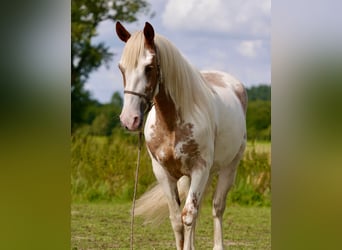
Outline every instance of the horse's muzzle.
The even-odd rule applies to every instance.
[[[126,129],[130,131],[136,131],[141,129],[143,122],[143,116],[139,115],[129,116],[131,117],[125,117],[125,116],[121,114],[120,117],[121,125]]]

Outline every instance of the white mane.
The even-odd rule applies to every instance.
[[[161,68],[166,92],[168,93],[183,117],[193,116],[194,118],[201,114],[208,112],[208,107],[212,102],[213,89],[205,81],[199,71],[189,64],[176,47],[165,38],[159,35],[157,35],[155,39],[156,46],[157,46],[161,64]]]

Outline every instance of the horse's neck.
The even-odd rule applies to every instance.
[[[156,118],[158,122],[158,126],[162,126],[165,129],[169,131],[174,131],[176,126],[177,120],[178,118],[179,120],[179,115],[176,110],[175,104],[174,104],[172,99],[166,94],[165,90],[161,85],[160,88],[159,92],[155,98],[154,103],[155,101],[156,117]]]

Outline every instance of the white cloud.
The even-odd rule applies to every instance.
[[[243,56],[253,58],[257,57],[258,51],[262,46],[262,41],[260,40],[253,40],[251,41],[242,41],[237,47],[237,51]]]
[[[166,5],[165,10],[162,16],[163,25],[167,28],[175,30],[185,31],[229,33],[229,35],[236,37],[268,37],[270,33],[270,10],[271,4],[270,0],[261,0],[257,1],[253,0],[236,1],[214,0],[190,0],[186,1],[182,0],[169,0]]]
[[[141,15],[138,22],[124,24],[129,31],[142,30],[145,21],[149,21],[154,27],[156,32],[167,37],[196,68],[222,70],[232,74],[248,86],[262,82],[270,82],[270,46],[269,42],[270,22],[270,0],[246,0],[240,1],[232,0],[228,1],[224,0],[151,0],[151,9],[156,12],[156,16],[151,19]],[[85,86],[86,89],[92,91],[93,97],[104,103],[109,102],[112,94],[116,91],[123,92],[122,76],[117,67],[124,45],[116,36],[114,22],[109,21],[101,23],[97,30],[99,34],[93,42],[103,42],[110,47],[110,51],[115,54],[108,70],[103,66],[97,71],[92,73]]]

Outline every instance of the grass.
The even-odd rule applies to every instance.
[[[72,188],[71,192],[73,201],[71,214],[72,218],[71,225],[71,242],[73,250],[98,249],[130,249],[130,215],[131,199],[133,191],[135,166],[137,147],[137,136],[124,134],[121,130],[117,130],[111,137],[101,137],[77,134],[72,137],[72,171],[71,178]],[[224,218],[224,244],[230,249],[271,249],[270,242],[270,224],[271,188],[270,183],[271,174],[271,142],[248,142],[246,151],[238,169],[237,178],[234,186],[228,196],[228,205]],[[158,226],[144,225],[141,219],[137,217],[135,225],[135,249],[175,249],[173,233],[168,219]],[[197,249],[212,249],[213,235],[213,227],[210,202],[211,194],[204,200],[200,219],[197,226],[196,243]],[[150,158],[143,146],[138,188],[138,198],[155,179],[151,167]]]
[[[71,240],[72,250],[109,249],[130,249],[130,214],[131,202],[113,202],[111,203],[73,203],[71,209]],[[227,204],[226,211],[224,217],[224,240],[225,246],[232,250],[235,249],[271,249],[271,228],[270,207],[246,207]],[[141,219],[138,217],[135,221],[135,228],[134,235],[135,249],[175,249],[174,237],[168,218],[160,226],[144,225]],[[204,203],[202,209],[196,232],[196,245],[197,249],[212,249],[213,245],[213,227],[211,213],[211,208],[209,204]]]
[[[249,151],[256,150],[254,151],[258,154],[267,154],[269,163],[271,163],[271,142],[269,141],[248,141],[247,144],[246,150],[244,156],[245,156],[245,158]]]
[[[127,134],[121,129],[116,129],[111,136],[106,137],[94,136],[79,131],[72,136],[71,151],[71,187],[72,200],[75,202],[93,202],[105,201],[109,202],[118,199],[130,201],[133,192],[135,167],[136,165],[138,135],[134,134]],[[270,197],[271,191],[270,181],[271,177],[271,142],[254,141],[256,142],[248,142],[247,148],[244,157],[239,166],[235,185],[231,191],[230,202],[242,205],[271,205]],[[151,160],[144,145],[142,150],[141,161],[139,172],[138,197],[156,181],[151,166]]]

